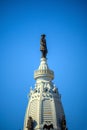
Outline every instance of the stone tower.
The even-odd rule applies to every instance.
[[[66,125],[65,115],[64,112],[61,100],[61,97],[58,91],[58,89],[54,84],[52,81],[54,78],[54,72],[48,68],[47,60],[46,56],[48,51],[47,50],[45,36],[44,34],[42,35],[41,36],[41,42],[40,51],[42,52],[42,56],[40,60],[40,64],[38,69],[34,72],[34,78],[36,81],[35,86],[33,90],[31,88],[29,96],[29,100],[25,116],[24,125],[24,130],[41,130],[45,129],[50,130],[50,129],[57,130],[67,130]]]

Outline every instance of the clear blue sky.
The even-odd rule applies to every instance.
[[[40,53],[39,49],[40,45],[40,36],[42,33],[46,33],[47,46],[49,52],[47,56],[50,69],[54,70],[55,76],[54,82],[57,86],[62,96],[62,101],[66,116],[67,120],[67,125],[70,130],[87,130],[87,4],[86,0],[44,0],[45,1],[39,0],[1,0],[0,3],[0,130],[18,130],[23,128],[24,116],[28,101],[27,96],[30,90],[30,86],[34,86],[35,81],[33,77],[34,70],[38,68],[40,60]]]

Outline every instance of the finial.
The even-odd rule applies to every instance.
[[[43,34],[41,35],[40,46],[40,50],[42,53],[42,58],[46,58],[46,56],[48,52],[46,44],[46,41],[45,36],[47,35]]]

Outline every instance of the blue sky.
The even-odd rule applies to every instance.
[[[46,36],[48,51],[49,52],[47,56],[48,60],[48,64],[50,69],[54,70],[55,76],[54,82],[58,88],[62,96],[62,101],[66,116],[67,121],[67,125],[70,130],[87,130],[87,100],[86,102],[87,96],[87,4],[86,0],[44,0],[45,1],[39,0],[4,0],[0,2],[0,130],[18,130],[23,128],[24,116],[28,101],[27,96],[30,90],[30,86],[34,87],[35,81],[33,77],[34,70],[38,68],[40,60],[41,55],[39,50],[40,46],[40,35],[44,33],[46,34]]]

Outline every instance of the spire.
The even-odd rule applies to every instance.
[[[42,130],[46,129],[59,130],[67,130],[66,127],[66,123],[65,116],[61,100],[61,97],[58,91],[58,90],[52,81],[54,78],[54,73],[53,71],[49,69],[49,67],[47,63],[47,59],[46,56],[48,51],[47,50],[45,36],[45,34],[41,35],[41,42],[40,50],[42,53],[41,59],[40,60],[40,64],[37,70],[34,71],[34,76],[35,80],[36,80],[34,89],[31,89],[31,90],[29,94],[29,99],[28,106],[26,112],[24,124],[24,130]]]

